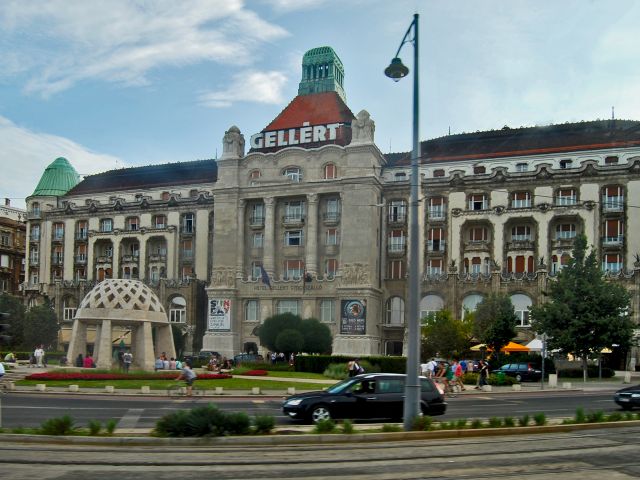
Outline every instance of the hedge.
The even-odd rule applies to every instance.
[[[558,378],[583,378],[583,370],[580,368],[571,368],[567,369],[558,369]],[[599,370],[598,366],[592,365],[588,365],[587,372],[589,378],[599,378]],[[615,376],[615,372],[612,368],[606,367],[602,367],[602,378],[611,378]]]
[[[339,355],[300,355],[295,357],[295,370],[301,372],[317,373],[322,374],[331,363],[344,363],[346,369],[346,364],[355,357],[351,356]],[[372,365],[377,366],[380,372],[391,373],[406,373],[406,358],[394,356],[362,356],[362,360],[366,360]]]

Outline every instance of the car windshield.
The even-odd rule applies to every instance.
[[[337,394],[342,393],[349,389],[357,380],[351,379],[346,379],[338,383],[327,388],[326,391],[332,394]]]

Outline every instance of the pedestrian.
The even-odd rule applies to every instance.
[[[277,354],[274,352],[272,352],[271,355],[271,363],[274,364],[276,363]]]
[[[169,369],[171,370],[175,370],[176,368],[177,363],[175,359],[176,358],[171,357],[169,364]]]
[[[14,354],[15,353],[10,352],[6,354],[4,358],[4,362],[9,363],[16,363],[16,358]]]
[[[95,365],[92,357],[91,354],[87,354],[87,355],[84,359],[83,367],[86,368],[95,368]]]
[[[488,363],[482,360],[479,363],[479,367],[478,386],[476,386],[476,389],[480,389],[484,386],[487,385],[488,369]]]
[[[454,370],[454,376],[456,385],[459,387],[460,391],[465,391],[466,389],[462,380],[463,374],[464,376],[464,371],[461,362],[456,362],[456,366]]]
[[[186,395],[191,397],[192,391],[193,383],[197,377],[196,373],[191,369],[191,365],[189,362],[185,361],[183,368],[180,374],[177,378],[177,380],[184,380],[186,384]]]
[[[81,368],[84,366],[84,361],[82,353],[80,353],[76,359],[75,362],[75,366]]]
[[[427,364],[426,368],[427,370],[427,378],[431,378],[435,377],[437,366],[438,368],[438,363],[436,362],[434,358],[432,358]]]
[[[155,367],[155,371],[162,370],[164,369],[164,362],[162,356],[160,356],[155,360],[154,369]]]
[[[123,363],[124,373],[129,373],[130,368],[132,363],[132,359],[133,359],[131,352],[127,350],[123,355],[122,357]]]
[[[43,366],[43,358],[45,353],[44,352],[43,345],[40,345],[36,347],[36,348],[33,355],[36,366],[40,368]]]
[[[1,380],[5,373],[5,369],[4,366],[2,362],[0,362],[0,378]]]

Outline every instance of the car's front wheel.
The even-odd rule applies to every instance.
[[[314,407],[313,407],[310,414],[310,418],[313,423],[317,423],[324,420],[331,420],[331,413],[327,406],[323,405],[319,405]]]

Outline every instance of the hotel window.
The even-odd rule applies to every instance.
[[[572,160],[568,159],[564,159],[564,160],[559,161],[560,169],[567,169],[571,168],[572,164]]]
[[[249,177],[249,185],[252,186],[256,185],[257,182],[256,182],[261,176],[261,172],[258,170],[254,170],[250,172]]]
[[[325,260],[324,267],[324,274],[326,278],[334,278],[337,272],[338,268],[338,263],[337,259],[329,259]]]
[[[159,229],[166,228],[167,224],[167,217],[164,215],[155,215],[153,218],[153,227]]]
[[[393,260],[388,262],[388,269],[387,278],[395,280],[404,279],[406,275],[405,268],[405,264],[403,260]]]
[[[336,228],[331,228],[327,230],[326,235],[326,245],[338,245],[338,240],[339,238],[338,233],[338,229]]]
[[[291,299],[289,300],[281,300],[277,302],[276,309],[276,314],[291,313],[297,316],[299,313],[299,304],[298,300]]]
[[[108,218],[104,219],[100,219],[100,232],[107,233],[112,231],[113,229],[113,224],[112,219]]]
[[[607,254],[603,256],[602,269],[605,271],[616,273],[623,269],[623,260],[621,254]]]
[[[71,321],[74,319],[75,315],[77,309],[75,307],[71,307],[67,305],[67,301],[66,299],[63,303],[63,319],[66,321]]]
[[[403,200],[392,200],[388,206],[388,221],[393,223],[396,222],[406,222],[407,206],[407,202]]]
[[[531,196],[530,192],[523,191],[525,192],[512,192],[511,203],[512,208],[527,208],[531,207]]]
[[[256,280],[261,279],[262,275],[262,262],[258,261],[255,261],[251,263],[251,279]]]
[[[297,183],[301,182],[303,178],[301,169],[297,167],[287,167],[283,172],[283,176],[287,177],[292,181]]]
[[[330,163],[324,166],[324,178],[327,179],[333,179],[337,178],[337,169],[335,164]]]
[[[194,277],[193,271],[193,267],[189,266],[183,266],[181,270],[181,277],[182,281],[187,281]]]
[[[407,180],[407,176],[405,172],[396,172],[394,176],[394,181],[403,181]]]
[[[441,219],[445,218],[446,210],[446,205],[444,197],[434,197],[429,199],[428,206],[428,215],[429,219]]]
[[[252,247],[255,248],[263,248],[264,242],[264,233],[262,232],[257,232],[252,235]]]
[[[245,303],[245,322],[255,322],[259,321],[259,315],[258,317],[259,309],[259,304],[258,300],[247,300]]]
[[[250,222],[251,225],[263,225],[265,218],[265,207],[263,203],[256,203],[251,205]]]
[[[488,208],[488,204],[486,194],[472,194],[474,195],[469,195],[468,200],[468,209],[477,211],[484,210]]]
[[[609,156],[605,157],[605,165],[610,165],[617,164],[619,159],[618,158],[617,156]]]
[[[481,273],[482,265],[482,261],[480,257],[473,257],[471,260],[471,265],[470,272],[475,274],[476,273]]]
[[[286,260],[284,263],[284,278],[287,280],[299,280],[302,276],[304,268],[304,262],[301,260]]]
[[[185,233],[193,233],[195,229],[194,213],[186,213],[182,215],[182,223],[181,221],[182,228],[182,232]]]
[[[516,168],[516,172],[524,172],[528,171],[528,164],[523,162],[519,163],[518,162],[515,166]]]
[[[287,222],[296,221],[298,222],[303,220],[304,210],[304,201],[290,201],[285,203],[285,210],[284,221]]]
[[[11,245],[11,237],[10,233],[6,232],[0,232],[0,245],[5,246],[7,247]]]
[[[190,238],[186,240],[182,240],[180,243],[181,255],[183,260],[191,260],[193,257],[193,242]]]
[[[404,301],[401,297],[397,297],[392,297],[387,300],[386,311],[386,316],[387,324],[396,325],[404,325]]]
[[[388,239],[388,246],[389,252],[403,252],[405,247],[406,239],[405,235],[403,230],[395,229],[390,232]]]
[[[336,321],[335,304],[335,300],[331,299],[322,299],[320,302],[320,321],[326,323],[333,323]]]
[[[293,230],[291,231],[286,231],[285,233],[284,242],[285,246],[302,246],[303,234],[301,230]]]
[[[433,171],[433,176],[434,178],[443,177],[445,176],[445,170],[443,169],[437,169]]]
[[[472,242],[484,242],[488,241],[488,229],[485,227],[474,227],[469,230],[469,240]]]
[[[76,256],[75,261],[79,263],[85,263],[87,260],[87,245],[85,244],[81,244],[77,246],[76,252]]]
[[[603,231],[604,229],[603,244],[606,245],[621,245],[623,241],[624,224],[622,220],[618,219],[611,219],[604,222]]]
[[[340,200],[337,198],[329,198],[326,202],[326,208],[325,219],[332,221],[338,221],[340,214]]]
[[[139,221],[138,217],[127,217],[125,224],[126,230],[131,231],[135,231],[139,230]]]
[[[62,240],[64,237],[64,224],[62,223],[54,223],[53,226],[53,236],[54,240]]]
[[[79,240],[86,240],[88,235],[88,225],[87,221],[79,221],[76,225],[76,238]]]
[[[622,211],[624,207],[624,191],[623,187],[618,185],[608,186],[603,188],[602,203],[602,207],[604,211]]]
[[[39,262],[39,252],[37,246],[30,248],[30,254],[29,259],[30,263],[34,264],[38,264]]]
[[[170,303],[169,312],[169,319],[171,323],[186,323],[186,301],[182,296],[177,296],[172,299]]]
[[[564,206],[575,205],[577,201],[577,197],[576,190],[572,188],[564,188],[556,191],[555,202],[557,206]]]
[[[443,259],[429,259],[427,267],[427,271],[429,275],[439,275],[443,273]]]
[[[473,169],[473,173],[476,174],[482,174],[486,173],[486,167],[484,166],[474,166]]]
[[[39,216],[41,212],[40,204],[37,202],[33,202],[32,205],[31,214],[35,216]]]
[[[565,239],[571,239],[575,238],[576,234],[576,224],[560,224],[556,226],[556,240]]]
[[[508,257],[507,262],[507,268],[508,272],[522,273],[527,272],[533,272],[534,267],[533,263],[533,257],[531,256],[527,258],[523,255],[515,256],[515,260],[513,257]]]
[[[571,258],[569,254],[563,254],[559,257],[558,255],[552,255],[551,269],[551,273],[557,273],[563,268],[568,265]]]
[[[31,226],[30,233],[30,237],[31,241],[38,241],[40,237],[40,226],[39,224],[35,224]]]
[[[445,249],[444,230],[441,228],[430,228],[428,231],[428,238],[427,247],[428,251],[439,252],[443,252]]]
[[[511,240],[515,242],[516,241],[531,241],[531,230],[530,226],[526,225],[517,225],[512,228],[512,233]]]
[[[63,247],[59,245],[56,245],[53,250],[53,264],[56,265],[61,265],[63,262]]]

